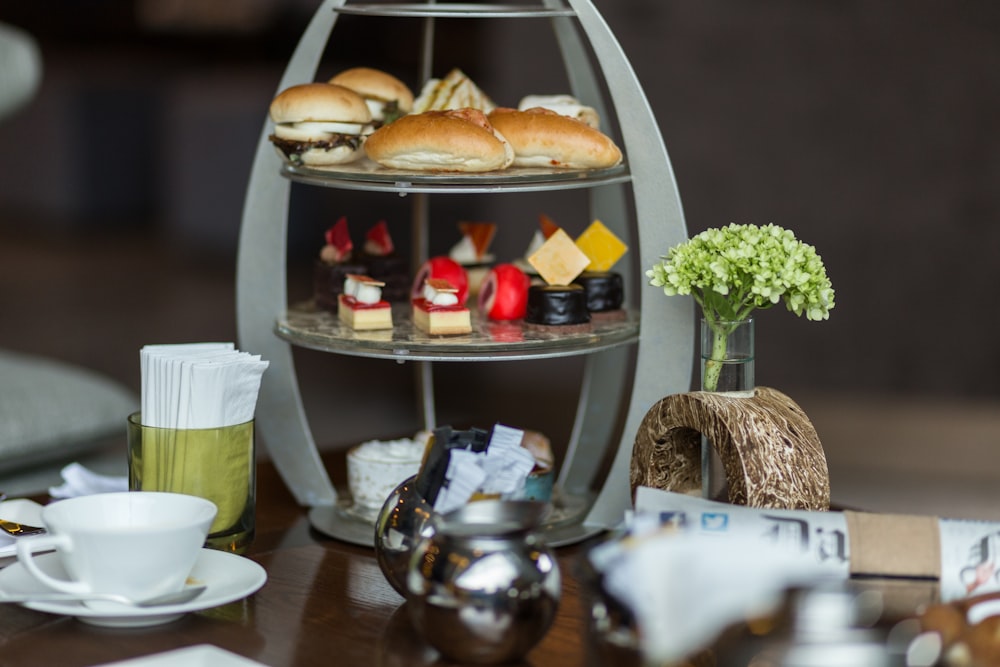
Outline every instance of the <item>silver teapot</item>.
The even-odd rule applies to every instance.
[[[561,576],[555,557],[536,535],[548,508],[541,502],[485,500],[471,503],[451,513],[432,516],[428,533],[416,543],[407,572],[405,592],[412,622],[424,639],[447,659],[465,663],[492,664],[511,662],[524,657],[544,636],[555,617],[561,593]]]
[[[390,493],[376,519],[374,543],[377,563],[389,584],[403,597],[407,597],[406,584],[407,571],[414,549],[420,540],[431,535],[433,530],[431,519],[434,514],[433,509],[416,490],[416,475],[404,481]]]

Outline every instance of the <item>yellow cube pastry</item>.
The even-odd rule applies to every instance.
[[[590,261],[585,270],[603,272],[608,270],[624,255],[628,248],[625,244],[599,220],[594,220],[591,224],[576,240],[576,245],[586,254]]]
[[[591,260],[573,241],[564,230],[559,229],[550,236],[541,247],[528,258],[528,262],[549,285],[569,285],[587,267]]]

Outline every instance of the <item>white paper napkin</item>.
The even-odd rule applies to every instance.
[[[49,495],[56,499],[63,499],[86,495],[124,491],[128,490],[128,476],[112,476],[95,473],[79,463],[74,462],[64,467],[61,471],[63,484],[49,488]]]
[[[236,350],[234,343],[196,343],[188,344],[146,345],[140,351],[142,423],[146,426],[183,429],[214,428],[245,423],[253,418],[262,375],[269,363],[258,356]]]

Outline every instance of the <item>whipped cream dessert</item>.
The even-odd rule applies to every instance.
[[[398,485],[418,472],[423,455],[425,444],[418,440],[406,438],[386,441],[376,440],[367,441],[353,447],[347,452],[347,468],[349,489],[356,505],[377,510],[381,508],[386,499]]]

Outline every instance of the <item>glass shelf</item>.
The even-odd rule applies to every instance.
[[[575,12],[568,8],[549,8],[538,5],[518,4],[457,3],[437,4],[405,3],[358,3],[345,5],[335,10],[342,14],[349,14],[386,17],[460,18],[543,18],[575,16]]]
[[[482,319],[476,311],[472,311],[472,333],[466,335],[432,336],[415,329],[412,322],[408,303],[393,304],[393,330],[358,331],[342,325],[334,314],[316,307],[312,300],[290,307],[284,316],[277,321],[275,329],[278,336],[291,343],[303,347],[348,355],[405,361],[487,361],[535,359],[588,354],[638,341],[640,316],[637,311],[629,310],[618,320],[596,319],[579,331],[553,327],[537,328],[517,322],[496,322]]]
[[[593,187],[603,185],[629,182],[630,176],[624,164],[605,169],[585,170],[512,167],[504,170],[480,173],[425,173],[388,169],[366,159],[327,168],[306,167],[283,163],[281,173],[288,179],[305,184],[359,190],[405,193],[486,193],[506,191],[544,191]]]

